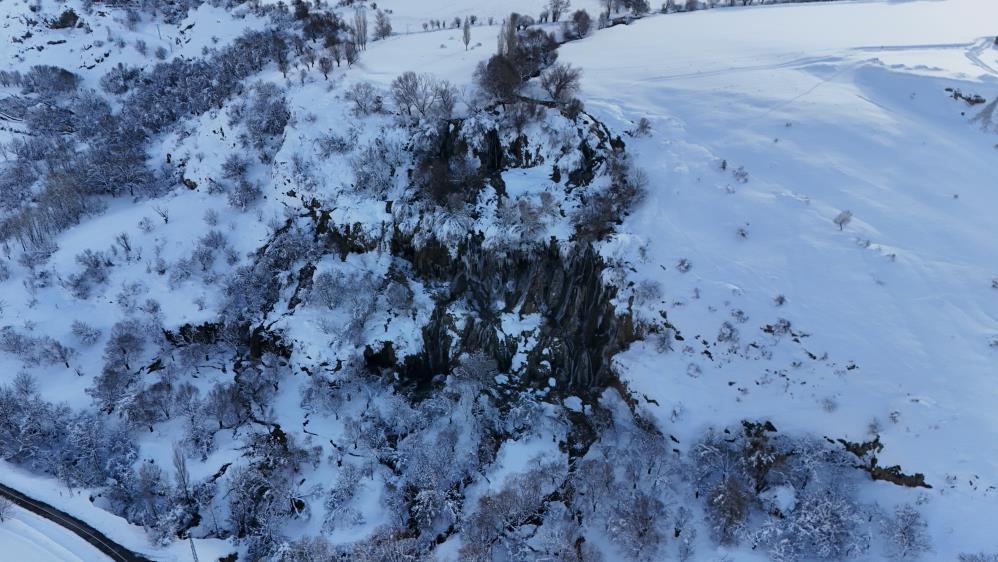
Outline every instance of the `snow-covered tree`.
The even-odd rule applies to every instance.
[[[893,516],[884,522],[884,532],[887,537],[891,554],[896,560],[908,560],[917,559],[931,549],[931,544],[928,532],[928,527],[922,515],[913,505],[907,503],[898,506]]]

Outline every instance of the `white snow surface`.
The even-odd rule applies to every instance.
[[[70,531],[39,516],[18,507],[13,509],[11,514],[0,525],[0,559],[22,562],[106,562],[110,559],[98,551],[91,545]]]
[[[663,354],[645,341],[616,359],[633,392],[656,401],[666,431],[690,440],[707,426],[724,426],[745,418],[770,418],[777,428],[857,441],[868,440],[874,422],[886,447],[879,464],[924,473],[932,488],[927,508],[939,559],[954,559],[957,551],[994,550],[998,543],[986,525],[998,515],[998,421],[992,400],[998,390],[998,296],[991,284],[998,270],[998,246],[993,244],[998,204],[998,138],[969,122],[978,109],[948,97],[947,87],[992,98],[998,94],[998,51],[992,46],[998,3],[980,0],[955,0],[940,2],[855,2],[728,9],[652,17],[563,46],[559,58],[584,69],[582,97],[590,110],[617,130],[632,128],[642,116],[652,122],[652,137],[630,139],[627,146],[651,177],[648,200],[626,221],[623,233],[604,247],[604,253],[627,260],[636,270],[632,279],[661,286],[661,296],[646,303],[649,310],[664,310],[685,339]],[[801,343],[763,333],[761,327],[788,319]],[[732,348],[715,340],[725,320],[738,328],[740,339]],[[896,497],[898,490],[889,484],[871,484],[870,492]],[[841,232],[832,221],[844,209],[854,218]],[[749,179],[741,184],[731,171],[743,166]],[[693,264],[686,274],[676,268],[682,258]]]

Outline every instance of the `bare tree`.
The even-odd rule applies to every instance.
[[[173,449],[173,454],[172,459],[175,472],[175,478],[177,486],[182,492],[186,499],[190,499],[191,484],[190,475],[188,470],[186,457],[181,446],[175,442]]]
[[[375,28],[374,35],[375,39],[381,40],[389,37],[392,33],[392,28],[390,20],[384,11],[378,10],[376,14]]]
[[[575,38],[582,38],[588,35],[592,27],[592,20],[588,13],[584,10],[578,10],[573,13],[570,26]]]
[[[852,212],[848,210],[843,210],[836,216],[833,222],[839,227],[840,231],[844,229],[844,227],[850,223],[852,219]]]
[[[516,51],[517,43],[517,29],[519,18],[519,14],[511,13],[509,17],[503,21],[498,37],[498,47],[497,54],[501,56],[508,56]]]
[[[391,91],[394,100],[399,109],[408,115],[426,118],[431,116],[445,119],[450,117],[457,102],[457,93],[455,89],[449,82],[439,80],[428,74],[417,74],[409,70],[396,78],[392,84]]]
[[[368,35],[366,10],[362,7],[355,9],[354,18],[354,45],[357,50],[365,50],[367,42]]]
[[[581,76],[581,70],[573,67],[568,64],[557,63],[541,76],[541,84],[544,89],[551,97],[556,102],[563,103],[572,98],[579,89]]]
[[[475,77],[478,84],[484,91],[496,98],[503,101],[509,100],[518,92],[522,85],[521,77],[515,66],[505,56],[494,55],[486,62],[480,63],[476,70]]]
[[[415,114],[425,116],[432,102],[431,78],[426,75],[421,75],[411,71],[407,71],[395,79],[390,87],[394,101],[400,110],[411,116]]]
[[[333,61],[328,57],[321,57],[319,60],[319,67],[323,74],[325,79],[328,80],[328,73],[332,70],[333,66]]]
[[[550,12],[552,22],[558,22],[562,14],[566,13],[570,6],[570,0],[550,0],[548,8]]]
[[[463,24],[463,37],[462,37],[465,48],[467,50],[471,40],[471,25],[470,18],[466,17]]]
[[[344,56],[349,67],[353,65],[358,59],[359,55],[359,51],[353,43],[348,43],[344,48]]]
[[[918,558],[922,554],[932,549],[926,522],[920,512],[910,504],[904,504],[896,508],[895,517],[885,522],[885,532],[890,542],[891,556],[897,560],[906,560]]]

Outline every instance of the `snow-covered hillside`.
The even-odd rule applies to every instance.
[[[0,542],[3,546],[3,556],[8,559],[26,562],[106,562],[108,558],[99,553],[90,545],[72,533],[45,519],[24,510],[19,509],[0,523]]]
[[[973,120],[980,108],[952,98],[952,89],[993,99],[998,92],[998,55],[993,36],[998,4],[960,1],[823,4],[736,9],[652,18],[608,30],[562,48],[562,58],[585,69],[583,100],[612,127],[625,130],[642,117],[651,120],[654,135],[628,143],[652,179],[648,200],[625,225],[629,235],[606,249],[634,265],[633,279],[659,285],[652,307],[664,310],[688,342],[663,355],[640,343],[618,359],[632,390],[654,399],[663,418],[681,412],[671,431],[690,437],[709,425],[725,425],[746,418],[770,418],[778,428],[863,441],[875,427],[885,445],[880,463],[925,473],[936,489],[925,509],[932,517],[939,559],[953,559],[953,550],[994,549],[994,536],[987,528],[997,509],[998,442],[993,400],[998,372],[998,302],[993,285],[998,249],[993,243],[998,196],[998,138]],[[781,318],[809,336],[797,343],[761,331]],[[725,321],[735,326],[741,338],[720,344],[716,337]],[[833,221],[845,209],[853,218],[841,231]],[[684,258],[693,265],[685,274],[675,267]],[[713,358],[694,340],[705,337]]]
[[[998,390],[998,191],[998,4],[985,0],[816,2],[681,10],[634,0],[602,1],[481,0],[281,3],[195,0],[101,2],[0,3],[0,323],[0,482],[86,521],[123,547],[155,560],[219,559],[297,560],[956,560],[998,560],[998,421],[990,403]],[[54,526],[19,516],[0,526],[0,539],[41,560],[96,559]],[[541,13],[554,6],[565,12],[557,24]]]

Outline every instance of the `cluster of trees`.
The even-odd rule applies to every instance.
[[[165,23],[172,24],[178,24],[186,17],[189,11],[195,9],[202,4],[204,0],[83,0],[83,7],[87,14],[92,13],[96,9],[105,9],[109,7],[125,7],[134,12],[145,12],[156,18],[162,18]]]
[[[605,188],[593,194],[583,207],[579,208],[572,218],[576,232],[584,239],[599,239],[613,231],[627,213],[645,197],[648,186],[647,176],[642,170],[636,167],[625,152],[614,149],[606,160],[603,171],[609,185]]]
[[[74,355],[75,350],[48,336],[34,336],[25,334],[18,331],[10,325],[0,328],[0,351],[12,354],[18,357],[29,367],[34,367],[63,364],[69,369],[69,360]]]
[[[444,20],[438,20],[436,19],[423,22],[422,27],[424,31],[435,29],[459,28],[463,27],[468,28],[472,26],[477,25],[479,20],[477,16],[473,15],[468,15],[463,21],[460,17],[456,17],[449,23]]]
[[[408,70],[396,78],[391,85],[391,92],[393,100],[398,110],[407,116],[427,120],[445,120],[451,117],[457,103],[458,94],[456,88],[446,80],[441,80],[429,74],[418,74]]]
[[[910,505],[900,506],[893,516],[883,514],[876,505],[862,505],[855,495],[854,484],[858,478],[854,460],[846,451],[814,438],[793,438],[780,434],[768,423],[743,422],[742,431],[707,434],[692,450],[693,471],[691,476],[699,495],[705,499],[706,518],[715,539],[722,544],[750,543],[754,548],[762,548],[776,561],[808,559],[835,560],[856,558],[869,550],[876,527],[871,521],[881,521],[889,548],[897,559],[914,559],[929,549],[926,525],[920,513]],[[760,515],[764,515],[763,524],[756,526],[752,523]]]
[[[359,543],[335,548],[319,538],[303,538],[276,548],[283,555],[332,561],[336,555],[368,559],[392,552],[419,559],[454,532],[462,533],[461,559],[483,561],[497,559],[602,561],[597,543],[608,544],[615,556],[625,560],[695,559],[700,512],[715,541],[721,544],[749,543],[776,560],[823,559],[840,561],[867,552],[878,522],[894,559],[914,559],[930,550],[925,521],[916,508],[905,503],[891,515],[858,503],[849,485],[858,475],[842,452],[816,440],[770,435],[764,424],[746,423],[742,431],[706,435],[686,461],[671,453],[668,440],[652,423],[640,417],[629,420],[604,410],[595,441],[585,445],[579,457],[548,460],[509,478],[471,502],[465,497],[468,486],[494,461],[498,443],[536,431],[564,432],[566,421],[525,395],[499,400],[489,391],[496,364],[469,357],[438,393],[417,404],[367,388],[372,399],[357,418],[346,419],[347,437],[331,460],[340,467],[337,480],[326,496],[327,530],[348,528],[363,521],[355,507],[359,489],[384,489],[390,522]],[[311,406],[342,411],[342,404],[360,387],[322,382],[322,404],[309,400]],[[692,483],[702,506],[689,505],[685,482]]]
[[[100,196],[145,196],[160,193],[169,187],[167,178],[157,176],[147,164],[146,142],[150,135],[161,131],[179,120],[218,107],[242,86],[242,81],[271,62],[286,56],[287,47],[279,32],[249,31],[228,47],[206,59],[174,59],[142,72],[121,65],[110,70],[100,83],[109,94],[122,96],[122,111],[113,113],[107,101],[92,91],[79,91],[77,76],[57,67],[36,67],[19,79],[24,94],[35,101],[24,118],[34,135],[13,141],[8,147],[16,159],[7,167],[14,172],[4,177],[12,193],[36,192],[31,205],[21,205],[0,222],[0,239],[18,241],[25,251],[48,248],[54,235],[102,208]],[[263,133],[269,133],[270,120],[262,123]],[[40,180],[43,188],[34,187]]]
[[[19,373],[12,383],[0,386],[0,455],[6,461],[26,466],[37,472],[51,474],[71,487],[84,486],[88,487],[113,485],[128,472],[137,455],[136,448],[124,428],[94,413],[74,413],[67,405],[49,403],[40,396],[36,380],[28,373]]]
[[[291,117],[283,91],[278,85],[268,82],[261,82],[252,87],[252,91],[245,102],[234,104],[229,110],[229,127],[244,125],[244,132],[240,137],[243,147],[255,149],[262,162],[269,161],[282,143],[284,130]],[[245,181],[245,166],[242,166],[242,174],[230,169],[226,170],[226,176],[237,180],[237,187]],[[241,204],[240,207],[245,208],[245,204]]]
[[[557,58],[557,43],[553,37],[539,29],[523,25],[523,16],[513,13],[504,22],[499,35],[498,52],[487,61],[480,63],[476,71],[476,81],[483,90],[502,102],[513,100],[519,93],[526,81],[541,74],[545,69],[552,68],[542,79],[542,85],[551,95],[555,102],[569,103],[577,89],[580,75],[578,70],[565,65],[553,67]],[[571,37],[582,37],[588,33],[590,25],[587,13],[581,11],[576,13],[566,28],[566,34]]]

